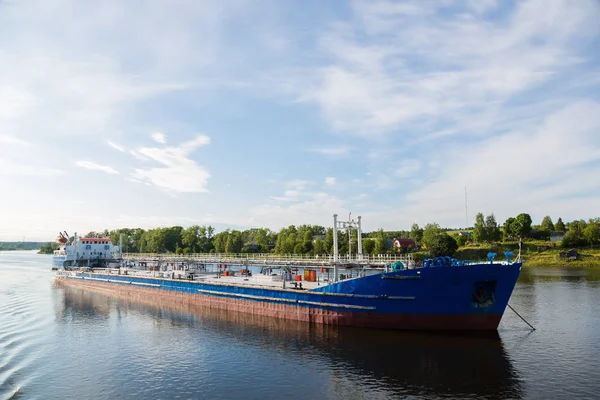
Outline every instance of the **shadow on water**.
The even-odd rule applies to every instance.
[[[523,392],[521,382],[506,353],[502,342],[497,333],[482,335],[404,332],[326,326],[269,318],[247,314],[208,309],[190,305],[177,305],[162,303],[155,298],[150,305],[126,299],[112,298],[105,294],[93,293],[73,288],[60,289],[62,301],[56,302],[58,323],[81,319],[107,320],[112,312],[118,319],[133,313],[172,326],[197,329],[210,337],[227,339],[248,348],[264,348],[267,343],[270,351],[298,361],[325,360],[332,375],[353,379],[359,383],[395,395],[434,398],[482,398],[493,399],[522,398]]]

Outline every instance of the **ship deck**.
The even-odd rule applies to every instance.
[[[271,275],[255,274],[248,276],[244,275],[230,276],[226,276],[213,272],[195,273],[193,278],[188,278],[187,271],[166,271],[166,272],[131,269],[121,269],[120,274],[118,269],[108,269],[104,272],[95,272],[101,275],[127,276],[174,281],[183,281],[224,285],[242,286],[260,288],[297,289],[309,290],[328,285],[334,282],[322,274],[317,275],[316,281],[298,281],[284,280],[282,275],[275,274]]]

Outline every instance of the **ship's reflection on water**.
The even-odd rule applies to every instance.
[[[66,325],[78,320],[92,325],[99,324],[121,326],[129,319],[139,325],[152,320],[150,326],[167,340],[172,340],[172,348],[193,359],[186,361],[187,368],[195,369],[193,376],[197,377],[210,371],[212,363],[225,363],[236,370],[235,374],[247,382],[237,384],[247,389],[232,388],[232,384],[197,386],[205,398],[261,398],[274,395],[255,381],[270,380],[271,387],[278,387],[282,398],[395,398],[399,397],[434,398],[480,398],[493,399],[522,398],[523,390],[517,372],[512,366],[498,334],[484,335],[413,333],[327,326],[267,318],[246,314],[207,309],[194,306],[161,303],[159,299],[149,299],[143,303],[70,288],[56,290],[60,296],[55,303],[59,325]],[[172,368],[165,364],[163,371],[168,374],[180,367],[172,358],[166,357],[165,363],[175,363]],[[154,333],[135,330],[141,342]],[[229,390],[233,392],[209,396],[210,390]],[[179,381],[195,391],[195,382]],[[183,330],[187,339],[180,340]],[[199,356],[198,346],[204,349]],[[263,362],[262,369],[256,362]]]

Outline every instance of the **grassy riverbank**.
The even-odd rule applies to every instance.
[[[600,248],[592,248],[588,247],[576,248],[578,255],[576,260],[570,260],[560,257],[560,253],[568,250],[543,241],[530,241],[523,243],[522,251],[522,257],[525,267],[595,267],[600,268]],[[497,253],[496,260],[504,259],[504,252],[508,250],[513,251],[513,260],[518,253],[518,243],[503,243],[491,246],[477,245],[469,245],[460,247],[456,253],[455,257],[464,260],[486,260],[488,252],[493,252]]]
[[[522,259],[525,267],[567,267],[580,268],[587,267],[600,269],[600,248],[593,248],[587,247],[577,248],[578,256],[576,260],[570,260],[560,257],[560,253],[568,250],[544,241],[528,241],[523,243],[522,248]],[[499,261],[505,259],[504,255],[505,251],[513,251],[513,261],[519,252],[518,242],[510,242],[491,245],[484,245],[470,244],[459,247],[454,256],[456,258],[460,260],[468,260],[477,261],[486,260],[488,252],[493,252],[497,254],[495,260]],[[413,253],[413,257],[417,260],[422,260],[429,257],[425,251]]]

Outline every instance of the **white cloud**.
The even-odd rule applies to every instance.
[[[305,186],[309,184],[307,181],[294,180],[292,181],[288,181],[283,185],[289,189],[284,191],[284,196],[270,196],[269,199],[282,202],[295,202],[299,201],[301,196],[307,194],[304,192]]]
[[[77,166],[88,169],[101,171],[106,173],[109,174],[119,174],[119,172],[109,166],[100,165],[93,162],[87,161],[77,161],[76,164]]]
[[[155,132],[151,134],[152,139],[159,143],[164,144],[166,143],[166,136],[164,133],[160,132]]]
[[[600,159],[600,143],[597,136],[600,129],[600,102],[581,101],[548,116],[541,125],[529,130],[518,130],[475,143],[458,143],[447,149],[437,178],[405,197],[408,203],[404,208],[404,214],[422,223],[436,221],[445,226],[464,226],[464,186],[468,187],[468,202],[472,220],[476,212],[495,213],[499,221],[524,211],[530,213],[534,219],[539,220],[547,214],[569,218],[580,218],[581,207],[587,207],[595,201],[600,205],[600,192],[598,188],[597,169],[589,165]],[[412,222],[407,219],[402,221],[395,216],[396,223],[406,226]],[[589,211],[593,208],[582,208]]]
[[[334,177],[326,177],[324,182],[326,183],[324,184],[331,186],[336,184],[336,178]]]
[[[130,154],[132,154],[135,158],[139,160],[146,161],[149,159],[145,157],[132,150],[130,150]]]
[[[402,129],[405,135],[413,138],[432,131],[432,125],[441,124],[458,132],[476,134],[493,130],[507,117],[502,111],[509,100],[561,77],[562,73],[580,64],[583,56],[576,51],[584,38],[599,31],[600,7],[595,1],[582,1],[574,8],[570,2],[560,1],[549,2],[537,0],[519,2],[509,14],[508,20],[496,23],[476,17],[496,7],[493,1],[479,2],[475,10],[455,4],[429,3],[425,6],[420,0],[401,3],[359,0],[353,3],[355,23],[337,23],[322,37],[322,48],[333,60],[330,65],[303,72],[290,87],[298,92],[301,100],[317,104],[326,119],[334,129],[368,137],[373,137]]]
[[[299,191],[293,190],[288,190],[283,194],[288,197],[296,197],[300,194]]]
[[[136,169],[132,176],[132,178],[172,191],[185,193],[198,192],[207,192],[206,185],[211,175],[205,168],[196,164],[196,162],[189,158],[190,153],[199,147],[204,146],[210,143],[210,137],[203,135],[198,135],[194,140],[182,143],[179,147],[151,148],[140,148],[137,153],[164,166],[162,167],[143,169]]]
[[[107,141],[108,145],[115,149],[119,151],[124,152],[125,150],[124,148],[110,141]]]

